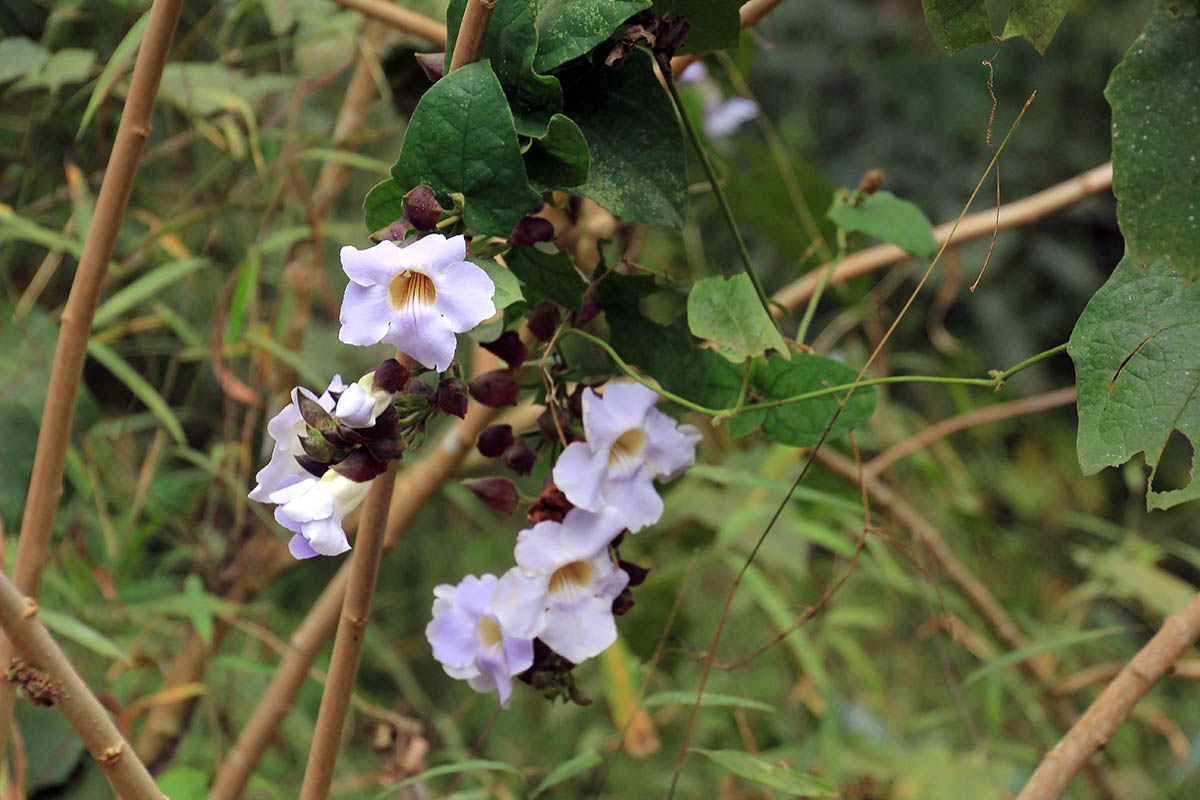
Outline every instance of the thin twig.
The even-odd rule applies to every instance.
[[[63,472],[90,331],[101,289],[128,203],[141,155],[149,135],[154,102],[182,6],[182,0],[155,0],[136,61],[127,97],[78,266],[64,311],[46,396],[33,469],[18,542],[13,578],[18,591],[37,597],[62,487]],[[0,756],[4,752],[14,696],[11,685],[0,685]],[[8,663],[9,647],[0,642],[0,665]]]
[[[1054,693],[1063,696],[1074,694],[1089,686],[1110,680],[1124,668],[1125,662],[1113,661],[1090,666],[1059,680],[1052,688]],[[1182,659],[1176,663],[1170,673],[1171,677],[1195,680],[1200,680],[1200,659]]]
[[[97,760],[117,795],[124,800],[165,800],[149,773],[118,729],[106,710],[88,687],[36,615],[37,601],[23,593],[0,570],[0,623],[18,655],[24,660],[26,669],[36,671],[36,675],[25,677],[38,683],[43,703],[57,705],[84,743],[92,757]]]
[[[340,5],[387,24],[403,32],[411,34],[428,42],[438,48],[445,49],[447,41],[446,29],[441,23],[386,0],[333,0]]]
[[[349,582],[346,590],[327,677],[300,794],[300,800],[324,800],[328,795],[363,646],[383,548],[388,512],[396,476],[396,462],[392,461],[385,472],[374,480],[367,494],[349,568]]]
[[[1028,197],[1000,206],[998,218],[995,208],[966,216],[954,233],[953,244],[958,245],[990,234],[996,230],[1005,230],[1031,224],[1044,217],[1070,207],[1088,197],[1109,190],[1112,184],[1112,166],[1109,162]],[[892,244],[874,246],[852,254],[841,261],[831,279],[830,284],[840,283],[910,259],[911,255]],[[775,293],[772,300],[791,310],[799,308],[811,295],[821,280],[821,266]],[[955,222],[951,221],[934,227],[934,236],[939,245],[947,243]]]
[[[1132,711],[1135,705],[1158,680],[1163,677],[1200,636],[1200,593],[1180,611],[1166,619],[1162,627],[1133,658],[1054,747],[1043,758],[1040,764],[1018,796],[1016,800],[1053,800],[1063,794],[1073,778],[1095,753],[1105,745],[1116,728]]]
[[[496,0],[467,0],[451,60],[450,72],[478,60],[482,52]]]
[[[783,0],[750,0],[739,8],[740,25],[743,29],[750,28],[756,25],[768,13],[783,2]],[[700,58],[700,55],[687,55],[677,56],[671,60],[671,70],[674,75],[679,75],[685,69]]]

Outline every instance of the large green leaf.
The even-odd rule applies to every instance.
[[[858,373],[853,367],[827,357],[813,354],[794,354],[790,363],[775,355],[770,357],[765,368],[756,368],[751,380],[760,401],[775,401],[819,391],[834,386],[852,384]],[[795,446],[807,446],[817,444],[836,409],[842,395],[827,394],[761,411],[754,411],[744,415],[748,419],[739,419],[735,430],[731,419],[731,434],[740,435],[748,432],[761,420],[764,435],[777,443]],[[865,422],[874,412],[877,393],[873,387],[861,387],[855,390],[830,432],[831,437],[839,436]]]
[[[609,37],[620,24],[638,12],[650,6],[650,0],[540,0],[537,22],[537,53],[534,62],[535,69],[543,72],[548,71],[586,53]]]
[[[973,44],[991,41],[992,37],[987,8],[985,0],[922,0],[925,17],[935,42],[948,54],[953,54]]]
[[[692,25],[680,53],[701,53],[738,46],[741,28],[739,12],[742,0],[654,0],[654,11],[665,18],[684,18]]]
[[[394,178],[387,178],[370,189],[364,199],[363,205],[366,227],[373,233],[389,225],[404,215],[402,200],[407,190],[401,188]]]
[[[51,56],[42,46],[23,36],[15,36],[0,39],[0,85],[37,70],[49,60]]]
[[[584,291],[588,288],[586,282],[575,267],[569,255],[562,250],[544,250],[532,245],[531,247],[514,247],[505,255],[505,260],[512,274],[521,280],[524,297],[532,304],[543,298],[550,299],[574,311],[581,310]]]
[[[1200,480],[1193,479],[1185,488],[1157,492],[1151,485],[1171,433],[1176,430],[1191,441],[1194,449],[1200,442],[1200,316],[1200,282],[1186,283],[1178,271],[1159,259],[1143,269],[1127,254],[1101,289],[1092,297],[1076,324],[1067,349],[1075,364],[1079,425],[1077,447],[1079,461],[1085,475],[1123,463],[1142,451],[1151,470],[1147,491],[1147,508],[1166,508],[1200,497]]]
[[[862,232],[896,245],[907,252],[920,257],[929,258],[936,254],[938,246],[932,232],[932,225],[924,213],[913,203],[901,199],[886,191],[878,191],[862,198],[861,202],[836,203],[827,213],[830,219],[845,230]]]
[[[693,748],[688,751],[701,754],[728,770],[744,778],[768,787],[803,797],[828,798],[838,796],[838,791],[835,786],[812,776],[784,767],[772,763],[766,759],[735,750],[713,750]]]
[[[562,109],[562,92],[557,78],[535,72],[534,60],[538,45],[537,18],[537,0],[507,0],[496,4],[480,58],[490,60],[510,105],[518,134],[535,137],[544,135],[552,115]],[[451,0],[447,10],[447,45],[444,68],[448,71],[463,13],[467,4],[466,0]]]
[[[689,294],[687,304],[688,323],[692,333],[699,337],[712,340],[719,354],[736,363],[761,355],[767,350],[774,349],[787,356],[787,345],[772,319],[763,308],[748,275],[743,272],[729,279],[718,277],[704,279],[696,282]]]
[[[1113,190],[1118,200],[1117,213],[1129,255],[1142,267],[1161,257],[1187,281],[1200,280],[1200,126],[1196,115],[1200,104],[1200,16],[1172,16],[1168,9],[1172,4],[1160,2],[1145,29],[1112,74],[1105,94],[1112,106]]]
[[[590,162],[586,139],[578,126],[569,118],[561,114],[556,114],[551,117],[547,132],[544,136],[533,139],[524,156],[527,173],[531,181],[546,189],[568,190],[587,181]]]
[[[404,191],[423,183],[429,185],[442,198],[453,192],[461,192],[465,199],[464,220],[470,228],[485,234],[507,237],[515,225],[541,200],[528,184],[509,105],[499,82],[487,61],[464,66],[436,82],[420,99],[407,129],[400,157],[392,169],[393,178]]]
[[[1070,5],[1070,0],[1013,0],[1002,36],[1003,40],[1024,35],[1040,53],[1044,53],[1066,13]]]
[[[683,135],[670,100],[655,76],[649,53],[636,52],[618,69],[597,65],[589,69],[572,84],[565,100],[565,113],[576,122],[586,138],[591,158],[588,180],[577,191],[618,216],[630,220],[681,226],[687,203],[686,165]]]

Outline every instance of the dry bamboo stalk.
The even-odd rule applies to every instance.
[[[449,70],[450,72],[478,60],[482,52],[492,14],[497,0],[468,0],[457,36]]]
[[[434,20],[385,0],[334,0],[338,4],[361,13],[406,33],[416,36],[443,50],[446,45],[446,29],[442,24]]]

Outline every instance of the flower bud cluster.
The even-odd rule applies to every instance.
[[[432,620],[425,630],[435,655],[450,676],[465,679],[478,691],[498,690],[501,705],[508,705],[513,678],[520,678],[548,696],[586,702],[569,675],[575,665],[604,651],[617,639],[615,619],[634,605],[630,588],[644,581],[647,570],[620,559],[617,549],[625,535],[658,521],[664,508],[653,481],[670,480],[692,465],[700,432],[691,425],[680,425],[654,407],[659,395],[638,384],[609,384],[601,397],[588,387],[578,397],[585,438],[569,443],[552,470],[554,481],[527,510],[531,526],[518,534],[514,554],[516,565],[501,576],[466,577],[456,587],[445,583],[436,588]],[[516,504],[516,490],[510,481],[492,478],[469,483],[475,495],[492,507],[510,514]],[[485,429],[477,445],[485,456],[508,455],[517,441],[507,425]]]

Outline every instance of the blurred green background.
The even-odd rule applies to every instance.
[[[225,598],[251,535],[270,515],[244,498],[261,463],[264,414],[245,402],[247,392],[274,410],[297,375],[308,385],[361,374],[388,354],[338,344],[336,315],[344,281],[335,255],[342,244],[366,245],[359,200],[392,164],[423,81],[410,55],[428,46],[394,31],[363,32],[362,17],[323,0],[186,3],[143,162],[98,313],[42,604],[77,665],[137,739],[170,662],[191,630],[211,641],[218,619],[235,623],[210,655],[195,709],[158,765],[164,790],[176,800],[198,799],[279,661],[274,645],[288,638],[339,562],[305,561],[241,603]],[[525,797],[554,766],[591,751],[604,759],[546,797],[662,797],[686,727],[688,707],[667,692],[694,692],[730,581],[803,461],[797,451],[707,428],[697,469],[667,488],[664,521],[625,541],[623,557],[654,567],[612,651],[577,670],[591,707],[551,705],[523,686],[508,711],[443,674],[423,638],[435,584],[508,568],[519,520],[495,516],[454,481],[444,487],[385,561],[334,797],[438,796],[453,778],[382,794],[381,773],[400,774],[410,735],[389,738],[393,714],[418,720],[429,749],[413,768],[479,757],[510,763],[517,772],[471,771],[447,790],[457,797]],[[819,265],[780,176],[778,155],[795,169],[820,221],[832,186],[855,187],[866,169],[884,169],[887,187],[940,222],[956,217],[990,158],[988,60],[993,61],[997,141],[1033,90],[1039,94],[1000,161],[1002,199],[1014,200],[1107,161],[1111,143],[1103,85],[1151,9],[1149,1],[1079,0],[1043,57],[1022,39],[946,57],[932,44],[917,0],[786,1],[709,72],[731,93],[743,78],[778,134],[778,151],[754,120],[712,144],[736,215],[772,291]],[[701,709],[692,746],[752,752],[823,777],[853,800],[1006,798],[1062,731],[1038,688],[905,528],[879,512],[854,571],[822,614],[745,667],[713,673],[708,692],[740,698]],[[1145,514],[1141,463],[1084,479],[1074,458],[1075,416],[1071,406],[962,432],[893,466],[883,477],[935,527],[1014,618],[1056,678],[1127,658],[1195,591],[1200,562],[1194,511]],[[60,314],[114,135],[132,61],[126,35],[149,6],[135,1],[7,0],[0,9],[0,511],[11,561]],[[1123,252],[1111,195],[1102,194],[1027,228],[1002,233],[979,291],[966,292],[987,255],[987,238],[952,250],[889,344],[882,372],[979,377],[1066,341],[1076,317]],[[818,469],[790,504],[736,596],[718,656],[732,662],[776,636],[844,574],[864,524],[858,486]],[[1188,669],[1157,686],[1106,747],[1101,762],[1133,798],[1200,797],[1200,705]],[[1071,363],[1061,354],[1014,378],[1003,391],[924,385],[891,388],[856,443],[869,456],[946,416],[1072,384]],[[860,366],[925,266],[912,262],[829,291],[813,323],[818,348]],[[107,797],[104,780],[58,713],[21,704],[19,718],[33,799]],[[737,256],[699,182],[685,231],[646,231],[636,261],[676,277],[712,275]],[[287,799],[296,795],[322,688],[314,673],[268,751],[246,797]],[[678,797],[772,797],[696,755],[683,772]],[[359,127],[333,151],[332,129],[360,49],[378,91]],[[330,161],[352,172],[327,211],[314,214],[312,188]],[[653,703],[623,746],[621,728],[643,684]],[[1078,712],[1103,685],[1103,678],[1061,695]],[[1183,450],[1159,474],[1164,486],[1187,481]],[[522,489],[535,495],[548,467],[544,458]],[[433,0],[408,5],[437,18],[442,8]],[[321,218],[317,247],[307,250],[313,216]],[[996,188],[987,183],[975,210],[989,207]],[[1081,777],[1071,797],[1097,797]]]

